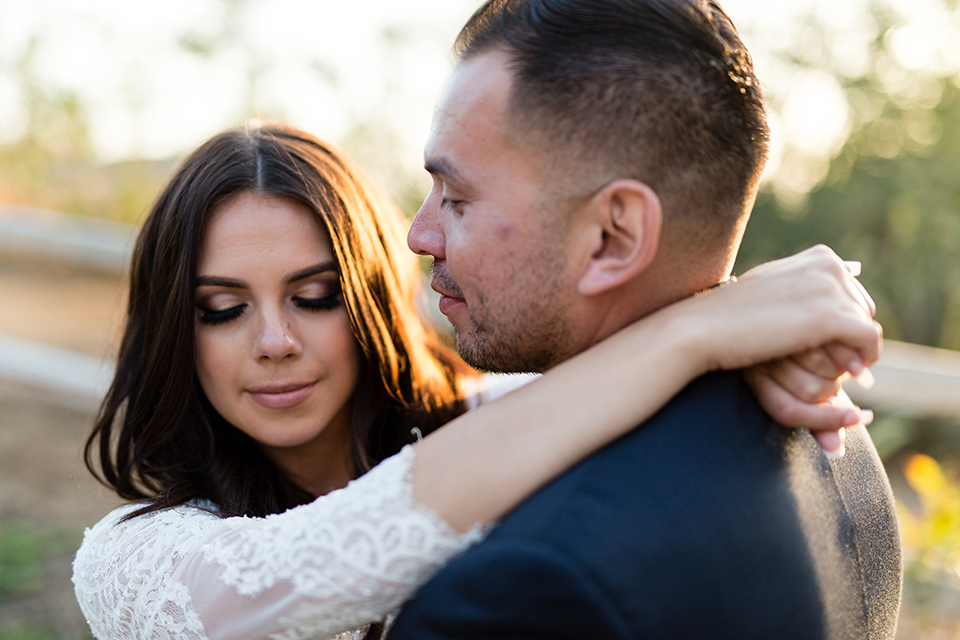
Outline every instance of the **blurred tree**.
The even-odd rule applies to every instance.
[[[878,303],[877,319],[884,325],[885,337],[960,351],[960,87],[956,68],[934,73],[905,69],[889,49],[903,21],[883,5],[874,5],[871,10],[876,28],[864,73],[851,77],[838,70],[842,65],[829,57],[827,45],[808,52],[804,59],[793,46],[787,54],[792,64],[829,71],[842,86],[850,106],[850,133],[820,183],[801,198],[777,193],[775,181],[766,184],[760,192],[738,259],[738,272],[764,261],[778,258],[819,242],[831,245],[842,257],[863,262],[862,281]],[[870,430],[885,460],[894,460],[901,451],[920,450],[942,460],[960,457],[960,423],[955,420],[920,419],[888,414],[879,416]],[[955,20],[960,20],[958,2],[942,4]],[[807,41],[828,43],[820,24],[821,34]]]
[[[11,40],[0,48],[0,88],[15,96],[7,103],[18,103],[24,120],[0,132],[0,201],[134,223],[141,218],[178,159],[150,160],[129,158],[107,165],[97,155],[88,127],[96,102],[90,99],[99,87],[72,85],[48,73],[52,55],[70,55],[54,45],[66,29],[41,9],[23,40]],[[221,126],[229,126],[248,118],[289,121],[293,109],[273,94],[279,78],[286,82],[283,67],[293,59],[256,32],[256,16],[269,4],[264,0],[206,0],[205,6],[211,19],[186,23],[161,36],[173,46],[156,54],[169,55],[171,50],[203,67],[224,66],[237,81],[232,112]],[[387,74],[381,97],[369,100],[370,106],[350,113],[343,131],[336,141],[356,155],[387,188],[407,214],[417,210],[426,184],[418,161],[410,162],[404,140],[391,121],[396,107],[395,94],[401,94],[405,80],[401,63],[407,51],[433,32],[399,21],[382,26],[376,48]],[[137,125],[156,107],[150,101],[153,77],[143,71],[150,68],[137,54],[110,61],[120,80],[120,109],[132,117],[127,137],[136,141],[142,134]],[[291,77],[331,89],[327,98],[336,101],[343,81],[341,61],[307,53],[300,72]],[[108,36],[115,27],[98,11],[81,12],[83,19],[104,35],[107,49],[117,44]]]
[[[42,36],[35,34],[13,60],[0,60],[13,73],[26,116],[22,134],[0,146],[0,202],[24,205],[129,222],[135,221],[145,209],[170,169],[171,162],[132,161],[104,166],[97,162],[88,132],[87,117],[82,101],[75,92],[44,84],[36,70],[36,57]]]
[[[761,191],[737,262],[740,271],[765,260],[779,257],[818,242],[829,244],[846,258],[863,261],[863,281],[878,302],[878,318],[889,338],[960,350],[960,90],[956,74],[927,74],[904,70],[889,50],[890,36],[898,25],[893,13],[877,5],[872,9],[878,31],[871,45],[868,71],[860,77],[847,77],[835,72],[848,97],[854,122],[850,136],[830,165],[828,176],[799,203],[784,202],[769,186]],[[954,2],[952,12],[960,19]]]
[[[799,211],[784,207],[769,189],[760,193],[740,254],[738,269],[787,254],[821,241],[832,246],[845,258],[863,261],[863,281],[878,302],[878,316],[889,338],[960,350],[960,89],[951,81],[945,84],[943,98],[934,110],[916,112],[888,105],[882,118],[854,133],[832,165],[826,182],[812,191]],[[902,138],[911,135],[911,128],[920,127],[938,132],[938,141],[913,150],[902,143]],[[898,145],[894,157],[881,156],[876,149],[888,153],[887,146]]]

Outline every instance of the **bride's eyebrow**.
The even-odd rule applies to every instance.
[[[286,277],[283,281],[288,284],[322,273],[339,271],[336,261],[327,261],[312,266],[296,272]],[[217,286],[231,288],[249,288],[249,285],[244,281],[236,279],[214,276],[197,276],[195,283],[195,287],[206,286]]]
[[[292,274],[285,279],[285,283],[292,283],[321,273],[338,271],[338,264],[334,261],[327,261],[299,271]]]
[[[197,276],[195,283],[195,287],[206,286],[218,286],[232,288],[248,288],[249,286],[245,281],[214,276]]]

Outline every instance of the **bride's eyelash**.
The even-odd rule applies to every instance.
[[[200,308],[199,323],[206,325],[216,325],[231,321],[239,317],[247,305],[242,304],[223,310],[211,310]]]
[[[229,322],[241,316],[247,305],[246,303],[223,310],[212,310],[200,308],[199,322],[205,325],[212,326]],[[335,309],[343,304],[341,293],[331,295],[317,298],[294,297],[292,300],[297,307],[308,311],[322,311]]]
[[[330,310],[338,307],[343,304],[343,299],[340,293],[330,295],[318,298],[310,298],[294,297],[293,300],[295,305],[300,308],[310,311],[317,311]]]

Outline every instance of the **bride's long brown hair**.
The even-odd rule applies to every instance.
[[[345,305],[362,352],[361,374],[352,405],[352,457],[357,476],[413,440],[413,426],[425,434],[464,411],[459,382],[474,373],[421,322],[414,307],[421,283],[415,258],[405,245],[402,215],[346,156],[308,134],[286,126],[252,124],[216,135],[188,157],[165,187],[142,228],[134,250],[127,317],[116,374],[85,447],[85,462],[92,473],[124,499],[144,501],[143,507],[130,517],[196,500],[210,500],[223,516],[266,516],[309,501],[314,497],[296,484],[260,450],[256,442],[221,418],[206,398],[195,376],[195,284],[197,260],[209,212],[218,204],[243,191],[294,199],[313,210],[329,235],[339,268]]]

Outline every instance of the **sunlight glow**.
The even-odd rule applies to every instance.
[[[76,3],[71,0],[0,1],[0,140],[13,141],[24,132],[26,95],[16,85],[12,71],[19,64],[52,97],[73,91],[85,112],[95,153],[105,162],[131,158],[162,158],[182,154],[216,131],[252,116],[287,120],[336,143],[363,126],[390,132],[395,162],[418,172],[421,145],[428,129],[435,93],[449,67],[449,48],[460,26],[480,0],[365,0],[349,3],[332,0],[173,0],[162,5],[103,0]],[[804,156],[829,158],[836,152],[850,126],[851,112],[836,81],[823,72],[799,72],[784,60],[786,50],[798,51],[815,62],[826,54],[848,78],[864,73],[872,21],[867,0],[811,0],[772,4],[763,0],[727,0],[724,4],[750,48],[776,116],[774,155],[768,174],[783,166],[779,154],[797,152]],[[932,90],[911,85],[913,71],[921,68],[960,69],[959,26],[946,19],[935,0],[889,0],[908,22],[888,35],[892,59],[883,79],[908,99],[922,100]]]

